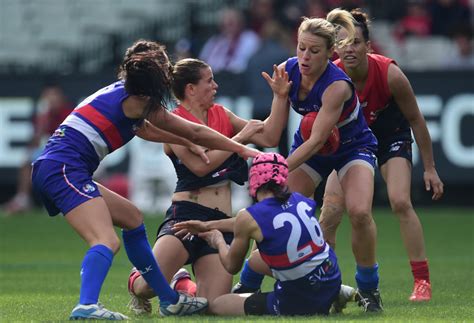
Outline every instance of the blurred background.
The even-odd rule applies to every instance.
[[[259,74],[295,54],[297,29],[302,16],[323,17],[333,8],[363,8],[372,18],[371,38],[374,51],[395,59],[411,81],[431,134],[438,171],[445,184],[445,196],[441,202],[431,203],[431,194],[423,191],[422,168],[415,146],[412,196],[414,205],[474,207],[474,87],[473,0],[406,0],[394,1],[352,0],[127,0],[0,0],[0,203],[7,213],[21,212],[37,205],[31,193],[29,181],[30,163],[51,133],[73,107],[84,97],[115,80],[117,69],[126,48],[139,38],[152,39],[165,43],[173,61],[186,57],[197,57],[205,60],[212,66],[219,88],[217,102],[226,106],[242,117],[264,119],[269,113],[272,95],[268,86]],[[163,153],[161,145],[136,138],[132,143],[108,156],[96,175],[98,181],[130,199],[145,212],[161,212],[168,207],[175,182],[173,166]],[[292,114],[288,128],[277,149],[286,156],[293,131],[298,126],[299,116]],[[377,174],[374,205],[388,205],[385,187]],[[245,188],[235,190],[235,210],[249,203]],[[320,189],[316,194],[317,200],[322,195]]]

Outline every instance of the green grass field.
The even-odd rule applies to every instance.
[[[381,279],[380,287],[386,311],[381,315],[366,315],[353,303],[340,315],[316,318],[319,321],[403,321],[408,322],[431,321],[455,322],[474,321],[474,252],[473,235],[474,213],[472,209],[441,209],[419,209],[418,212],[424,227],[433,288],[433,301],[422,304],[412,304],[407,300],[412,288],[412,278],[407,258],[401,242],[397,220],[385,209],[375,209],[374,215],[378,228],[378,257]],[[71,310],[78,300],[79,286],[79,269],[87,247],[61,217],[49,218],[45,213],[39,212],[7,218],[0,212],[0,322],[27,321],[54,321],[67,320]],[[115,259],[101,293],[101,302],[111,309],[131,315],[126,306],[128,301],[127,280],[131,265],[122,249]],[[338,235],[338,256],[345,284],[354,285],[354,261],[350,247],[349,226],[346,217]],[[208,316],[196,316],[189,318],[168,318],[159,320],[173,321],[276,321],[270,317],[220,318]],[[153,239],[161,217],[146,217],[149,239]],[[281,322],[314,321],[315,317],[301,318],[287,318],[278,318]],[[263,290],[272,289],[272,279],[265,279]],[[158,320],[158,314],[149,317],[142,318],[132,317],[137,320]]]

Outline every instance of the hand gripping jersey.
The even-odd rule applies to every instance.
[[[47,159],[59,161],[68,165],[81,167],[85,165],[90,172],[94,171],[105,156],[129,142],[135,136],[135,130],[141,123],[143,119],[132,119],[125,116],[122,106],[123,101],[130,95],[125,91],[123,81],[118,81],[100,90],[88,97],[78,105],[57,129],[48,141],[44,150],[38,160]]]
[[[289,75],[292,84],[289,95],[291,106],[294,111],[302,115],[306,114],[313,111],[319,111],[322,105],[322,97],[324,92],[333,82],[343,80],[347,82],[353,90],[353,94],[351,98],[344,103],[342,112],[337,124],[340,132],[340,141],[342,144],[339,149],[343,149],[343,143],[362,134],[370,131],[365,120],[362,116],[362,111],[352,83],[349,77],[332,62],[328,62],[327,68],[317,81],[306,98],[302,102],[298,98],[298,94],[301,84],[301,74],[299,70],[297,58],[294,57],[287,60],[285,68]],[[296,133],[301,137],[299,128]]]
[[[366,121],[379,141],[384,141],[391,137],[395,136],[400,140],[411,140],[410,127],[408,122],[401,112],[392,95],[390,92],[388,84],[388,69],[391,64],[397,64],[393,59],[380,55],[372,54],[368,54],[368,75],[363,90],[357,93]],[[344,71],[344,64],[338,59],[334,63]]]
[[[231,180],[242,186],[248,180],[248,167],[246,161],[234,153],[222,164],[208,174],[202,177],[197,176],[192,172],[173,154],[169,156],[175,168],[178,179],[175,192],[194,190],[200,188],[215,184],[224,180]],[[226,136],[230,137],[234,134],[234,130],[226,112],[222,106],[215,104],[208,111],[208,126]],[[202,124],[202,122],[180,105],[172,112],[192,122]]]
[[[262,258],[271,269],[274,277],[283,282],[296,280],[314,271],[317,266],[323,263],[329,257],[329,247],[325,241],[319,224],[315,216],[316,202],[298,193],[293,193],[288,201],[283,205],[274,198],[267,198],[247,208],[247,210],[255,220],[260,228],[264,239],[257,245]]]

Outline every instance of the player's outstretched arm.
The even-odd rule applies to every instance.
[[[237,274],[241,269],[245,259],[245,257],[250,246],[250,240],[254,234],[255,230],[259,230],[258,226],[249,213],[245,210],[240,210],[236,217],[234,227],[234,238],[229,248],[224,240],[221,232],[216,230],[200,233],[199,236],[207,241],[210,246],[218,250],[221,262],[226,270],[231,274]]]
[[[243,158],[255,157],[259,152],[258,150],[247,147],[228,138],[216,131],[206,126],[201,125],[188,121],[165,110],[161,110],[161,111],[151,116],[149,121],[159,128],[185,138],[196,144],[209,148],[234,152],[239,154]]]
[[[185,138],[176,135],[167,131],[160,129],[156,127],[147,120],[144,121],[141,127],[137,129],[136,134],[139,137],[145,140],[156,142],[174,144],[180,145],[185,147],[194,154],[200,157],[204,163],[209,164],[209,159],[206,153],[206,149],[200,146],[193,143]]]
[[[233,232],[234,225],[235,221],[235,217],[232,218],[219,220],[206,221],[192,220],[180,222],[174,224],[173,229],[178,236],[184,236],[188,234],[194,235],[199,233],[213,230],[217,230],[223,232]]]

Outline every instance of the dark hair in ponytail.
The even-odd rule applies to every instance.
[[[164,51],[165,47],[159,43],[158,42],[141,39],[139,39],[126,50],[123,60],[124,61],[129,58],[134,54],[141,53],[154,50],[157,51]]]
[[[364,12],[359,8],[358,8],[351,10],[351,13],[355,21],[355,26],[361,28],[362,30],[362,34],[366,43],[368,41],[370,40],[369,30],[370,20],[368,14]]]
[[[158,43],[141,40],[137,42],[127,50],[118,74],[119,79],[123,80],[125,84],[125,90],[131,95],[150,97],[147,107],[144,109],[143,118],[147,118],[149,114],[166,106],[172,96],[170,91],[172,75],[172,66],[166,53],[164,46]]]

